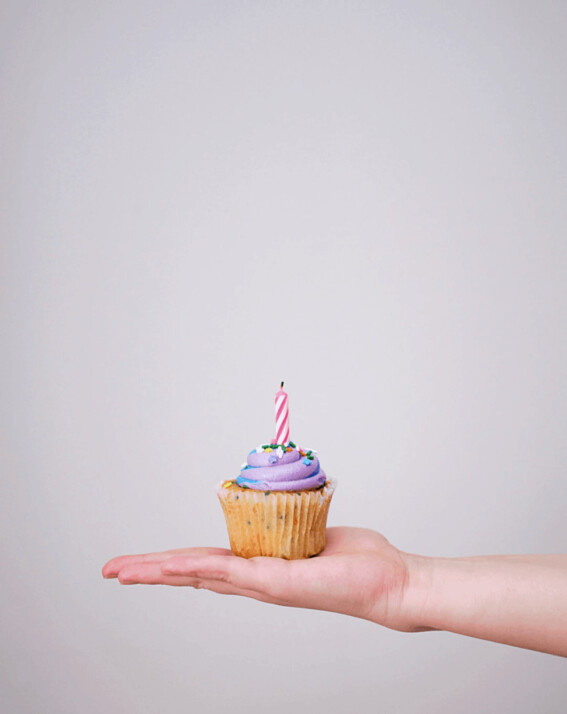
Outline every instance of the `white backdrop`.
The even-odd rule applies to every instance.
[[[318,450],[326,472],[339,481],[329,523],[377,528],[401,549],[431,555],[566,551],[567,303],[567,4],[556,2],[251,2],[3,0],[0,18],[0,194],[2,338],[1,374],[2,708],[6,712],[74,714],[181,712],[382,712],[438,714],[566,712],[565,660],[444,633],[402,634],[334,614],[286,609],[195,590],[121,586],[101,579],[100,566],[113,555],[188,545],[228,544],[214,483],[235,476],[249,449],[273,435],[273,395],[283,378],[289,392],[292,439]]]

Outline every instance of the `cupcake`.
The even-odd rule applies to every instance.
[[[289,424],[287,414],[287,397],[282,388],[276,395],[276,422],[278,426],[278,438],[257,447],[250,452],[236,479],[223,481],[217,485],[217,493],[225,516],[231,548],[234,554],[242,557],[269,556],[290,559],[306,558],[320,553],[325,548],[327,516],[335,484],[326,477],[315,451],[299,447],[289,439]],[[280,405],[278,421],[278,400]]]

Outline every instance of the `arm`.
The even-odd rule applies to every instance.
[[[217,593],[241,595],[276,604],[332,611],[367,619],[390,628],[405,631],[443,630],[560,655],[567,656],[567,555],[547,556],[494,556],[467,558],[429,558],[401,552],[375,531],[355,528],[330,528],[327,532],[327,547],[317,558],[295,561],[261,557],[247,560],[233,555],[228,549],[194,548],[115,558],[103,567],[103,577],[117,579],[124,584],[159,584],[209,589]]]
[[[463,558],[430,558],[407,556],[411,562],[411,584],[405,595],[405,604],[410,617],[420,628],[443,630],[559,655],[567,657],[567,555],[519,555],[515,556],[486,556]]]

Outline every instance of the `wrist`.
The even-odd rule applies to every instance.
[[[430,608],[435,599],[430,596],[433,590],[434,558],[396,551],[394,574],[392,578],[381,585],[370,612],[362,616],[378,624],[400,631],[413,632],[438,629],[429,623],[433,619]]]
[[[456,558],[434,558],[403,553],[407,575],[401,599],[397,629],[407,631],[442,630],[521,647],[567,656],[567,555],[495,556],[479,556]]]
[[[406,553],[402,553],[407,569],[407,576],[401,602],[401,620],[405,624],[404,631],[415,632],[440,629],[437,625],[437,618],[434,611],[435,600],[432,596],[434,589],[434,578],[436,567],[436,558]]]

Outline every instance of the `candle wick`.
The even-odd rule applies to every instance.
[[[281,383],[281,388],[283,388],[284,384],[283,380]]]

